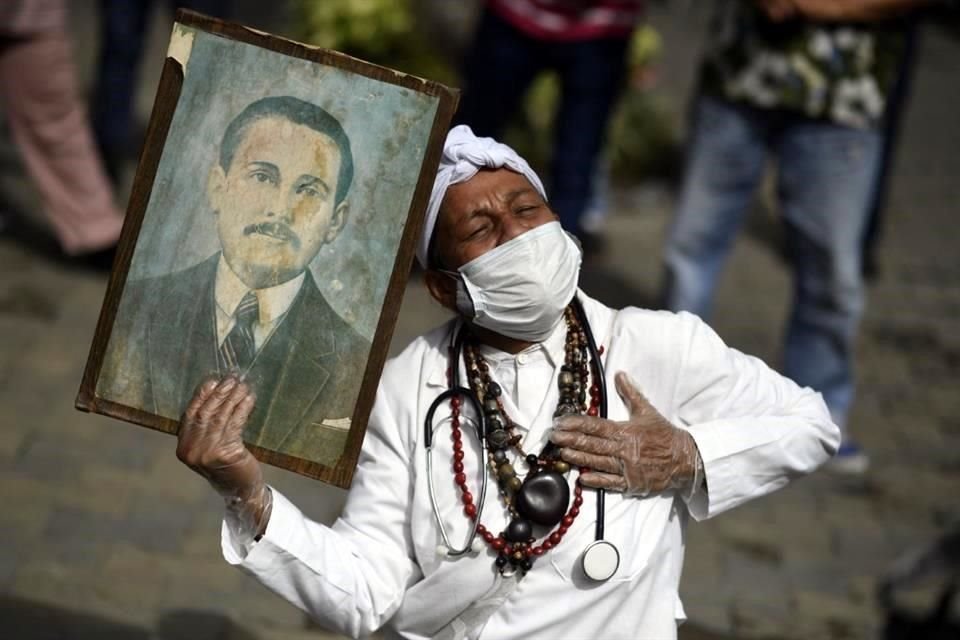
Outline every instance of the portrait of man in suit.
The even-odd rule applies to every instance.
[[[333,466],[343,449],[371,344],[332,308],[319,289],[309,267],[321,248],[334,242],[350,219],[350,190],[355,168],[350,141],[339,121],[322,107],[291,96],[271,96],[251,102],[228,123],[221,139],[217,157],[206,179],[207,198],[221,249],[195,266],[163,275],[126,282],[98,387],[109,390],[111,399],[165,417],[179,419],[195,387],[208,376],[235,371],[254,384],[258,402],[244,435],[247,443]]]

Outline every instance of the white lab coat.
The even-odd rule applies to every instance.
[[[595,493],[586,489],[580,515],[559,546],[542,556],[483,627],[471,629],[468,637],[487,639],[588,638],[675,639],[677,625],[685,617],[678,593],[684,550],[684,532],[688,513],[699,521],[785,486],[789,479],[812,471],[835,453],[840,437],[818,392],[800,388],[756,359],[729,348],[697,316],[629,308],[616,312],[580,293],[597,345],[603,345],[610,420],[626,420],[628,411],[614,389],[613,374],[627,371],[648,399],[668,420],[692,433],[704,463],[707,487],[686,501],[670,491],[640,499],[607,492],[605,538],[617,545],[622,559],[616,575],[605,583],[591,583],[582,573],[577,560],[594,537]],[[364,636],[385,625],[387,637],[427,638],[491,589],[494,583],[493,554],[487,550],[452,560],[437,553],[440,537],[428,492],[423,434],[424,417],[433,399],[447,387],[448,348],[453,322],[418,338],[385,367],[354,480],[343,514],[330,529],[308,519],[277,491],[265,536],[249,550],[239,546],[225,522],[222,548],[228,562],[238,565],[329,628],[353,636]],[[463,542],[468,529],[452,478],[449,424],[444,424],[434,440],[433,468],[440,512],[455,545]],[[525,434],[524,449],[535,452],[546,442],[558,391],[551,383],[541,410]],[[504,529],[506,517],[492,481],[481,520],[494,534]],[[464,429],[467,473],[475,498],[480,497],[476,442]],[[449,404],[443,403],[434,422],[449,415]]]

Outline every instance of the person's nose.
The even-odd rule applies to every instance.
[[[523,234],[531,228],[529,223],[516,217],[510,213],[502,216],[500,240],[499,244],[503,244]]]
[[[291,214],[291,209],[293,205],[293,197],[288,189],[276,189],[274,194],[267,204],[267,218],[276,218],[285,222],[289,222]]]

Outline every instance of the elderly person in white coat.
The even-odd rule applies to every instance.
[[[281,494],[264,485],[259,464],[241,442],[242,427],[253,406],[255,391],[233,376],[201,385],[184,415],[177,448],[180,459],[208,479],[228,504],[222,535],[224,556],[329,628],[356,637],[383,628],[389,638],[673,638],[685,614],[678,595],[688,517],[704,519],[771,492],[824,463],[837,450],[839,433],[817,392],[799,387],[755,359],[730,348],[696,316],[631,308],[612,310],[577,288],[581,253],[551,212],[538,176],[511,149],[459,126],[449,133],[417,253],[432,296],[459,316],[420,337],[385,366],[354,481],[342,516],[330,528],[309,520]],[[429,445],[434,479],[429,479],[425,419],[432,408],[436,436]],[[433,401],[455,383],[471,390]],[[485,446],[481,451],[475,425],[482,424]],[[485,473],[495,489],[480,491]]]

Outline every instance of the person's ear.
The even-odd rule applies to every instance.
[[[452,277],[439,271],[432,269],[428,269],[424,275],[424,280],[428,290],[433,298],[444,307],[458,314],[456,303],[456,295],[457,287],[456,280]]]
[[[222,168],[219,164],[215,163],[211,168],[208,175],[207,184],[207,193],[209,205],[215,214],[219,213],[223,207],[222,206],[223,195],[226,188],[226,175]]]
[[[325,245],[334,241],[345,226],[349,213],[349,203],[346,198],[335,207],[323,239]]]

